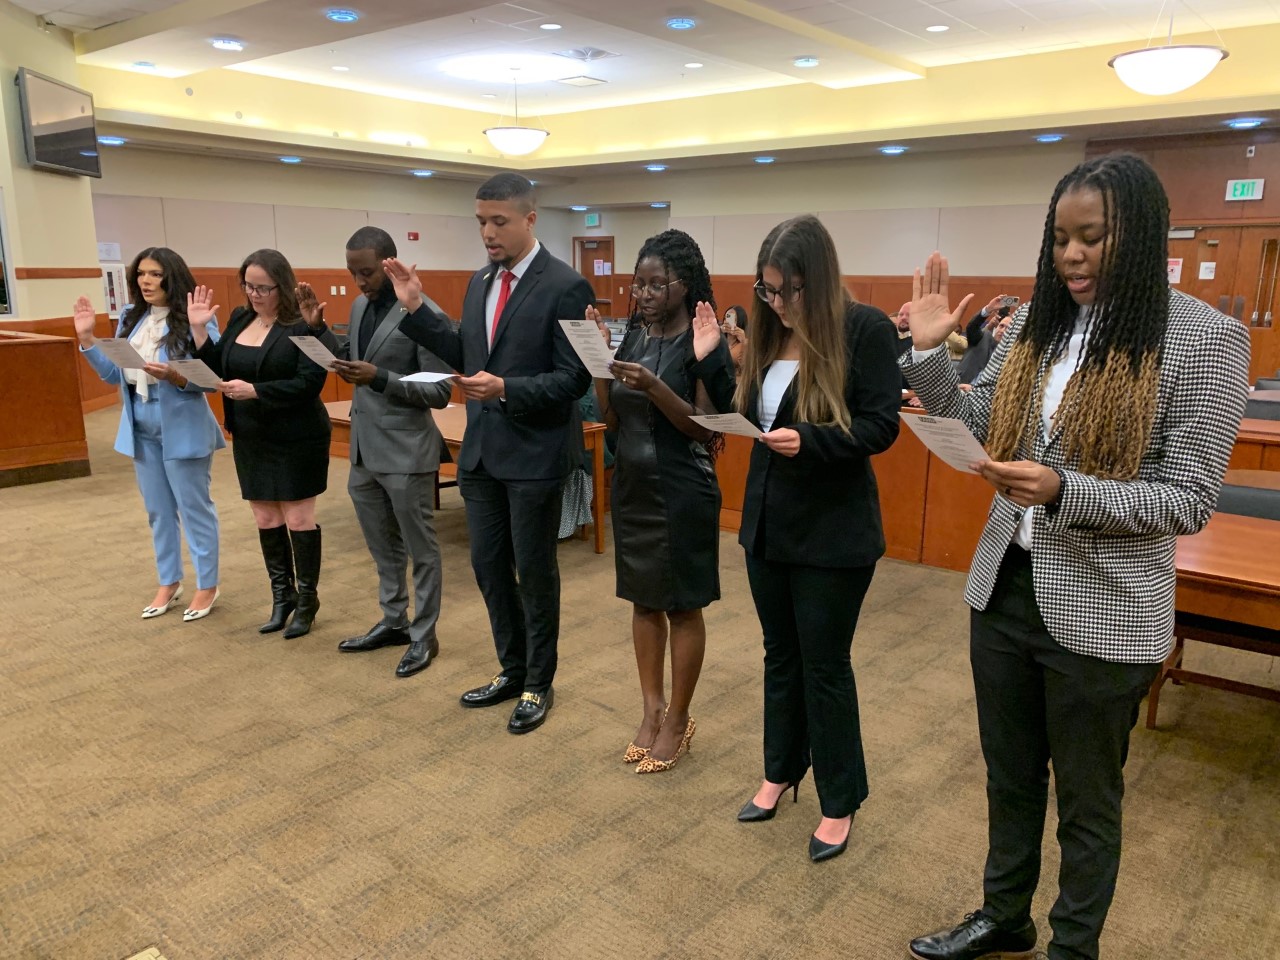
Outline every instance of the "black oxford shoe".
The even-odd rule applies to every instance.
[[[486,707],[495,705],[520,696],[522,688],[522,681],[515,680],[500,673],[487,684],[468,691],[461,696],[460,701],[463,707]]]
[[[438,640],[433,638],[429,641],[416,641],[412,642],[396,668],[395,675],[402,678],[411,676],[427,668],[438,654],[439,650]]]
[[[405,645],[410,643],[410,638],[406,629],[390,627],[380,622],[362,636],[347,639],[339,643],[338,649],[343,652],[363,652],[375,650],[386,646]]]
[[[508,723],[508,731],[514,734],[522,734],[534,730],[544,722],[552,706],[554,698],[553,690],[549,688],[544,694],[526,692],[522,693]]]
[[[909,946],[909,954],[918,960],[978,960],[982,958],[1001,958],[1005,960],[1033,960],[1038,933],[1031,918],[1016,927],[1001,927],[979,910],[967,915],[958,926],[913,940]]]

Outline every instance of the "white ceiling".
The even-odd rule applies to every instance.
[[[129,70],[136,61],[152,61],[161,76],[181,76],[221,68],[511,116],[510,58],[516,53],[548,56],[571,48],[596,47],[619,55],[585,64],[562,57],[564,78],[582,74],[607,82],[581,88],[549,80],[520,84],[521,117],[527,117],[778,86],[809,83],[834,88],[913,79],[929,67],[1110,43],[1141,43],[1168,30],[1168,14],[1157,24],[1160,0],[753,0],[687,0],[677,8],[644,0],[525,0],[501,4],[472,0],[339,0],[364,14],[358,24],[332,24],[322,16],[326,5],[310,0],[273,0],[209,3],[207,15],[189,1],[167,18],[147,16],[180,4],[170,0],[16,0],[20,6],[80,33],[81,62]],[[1280,0],[1197,0],[1168,3],[1177,35],[1280,21]],[[498,59],[483,80],[460,80],[441,72],[449,59],[481,53]],[[214,36],[232,36],[247,42],[243,53],[215,52],[208,42]],[[669,9],[696,18],[697,28],[679,33],[665,27]],[[807,54],[821,59],[817,69],[797,69],[791,61]],[[557,32],[539,29],[544,21],[563,25]],[[926,32],[930,25],[948,25],[945,33]]]

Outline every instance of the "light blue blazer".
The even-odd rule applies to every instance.
[[[162,430],[162,456],[164,460],[195,459],[205,457],[226,446],[222,432],[204,395],[208,391],[190,382],[181,389],[161,380],[152,389],[157,391]],[[82,355],[106,383],[119,384],[122,403],[122,414],[114,449],[125,456],[135,457],[133,411],[127,384],[120,369],[95,346],[82,351]],[[220,336],[215,316],[205,325],[210,338],[216,342]],[[157,362],[167,362],[167,348],[162,342],[157,357]],[[123,318],[129,309],[127,305],[120,311]]]

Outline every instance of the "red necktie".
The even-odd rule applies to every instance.
[[[490,336],[490,347],[496,337],[497,326],[508,300],[512,284],[516,278],[514,272],[503,270],[501,277],[501,285],[495,308]]]

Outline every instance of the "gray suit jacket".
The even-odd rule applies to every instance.
[[[424,473],[437,471],[444,443],[429,408],[447,407],[452,387],[448,380],[436,383],[404,382],[402,376],[421,371],[452,372],[440,359],[402,334],[398,328],[407,311],[397,302],[373,333],[365,357],[356,356],[367,299],[360,295],[352,305],[348,337],[340,339],[339,358],[368,361],[387,374],[387,384],[381,393],[371,385],[355,387],[351,407],[350,459],[377,473]],[[425,304],[438,315],[446,317],[437,305],[426,299]]]
[[[1058,429],[1047,437],[1038,430],[1031,448],[1021,448],[1016,456],[1062,470],[1062,496],[1056,512],[1035,506],[1032,554],[1035,597],[1051,636],[1071,652],[1119,662],[1160,662],[1172,647],[1176,580],[1176,538],[1202,530],[1213,512],[1247,397],[1250,342],[1247,327],[1191,297],[1171,288],[1151,440],[1134,481],[1106,480],[1076,471],[1065,458]],[[980,441],[985,441],[999,373],[1029,311],[1024,304],[969,394],[958,391],[956,375],[942,350],[916,361],[909,350],[899,362],[930,415],[963,419]],[[971,607],[984,611],[992,593],[1001,561],[1025,510],[997,492],[970,569],[965,598]],[[1046,357],[1040,365],[1036,390],[1041,393],[1050,362]]]

